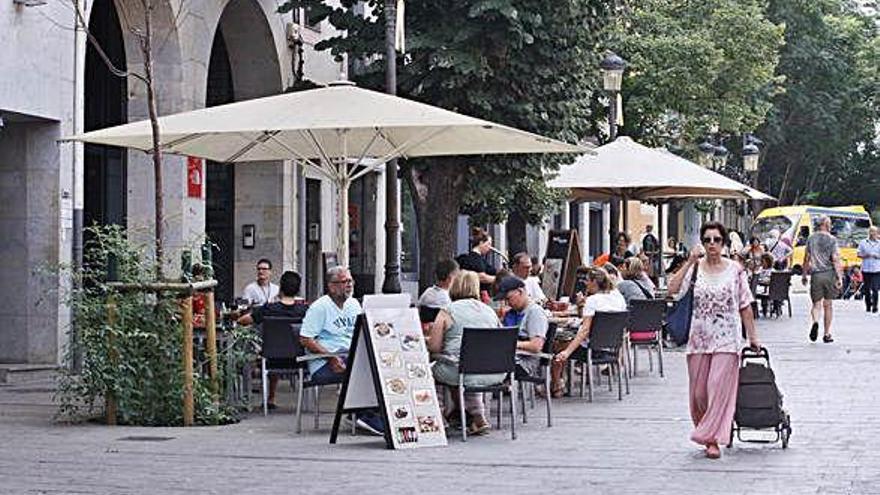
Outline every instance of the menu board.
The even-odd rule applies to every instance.
[[[335,443],[340,416],[345,413],[370,408],[378,408],[386,423],[385,441],[389,448],[402,449],[435,446],[443,446],[447,444],[441,411],[424,338],[416,308],[370,308],[358,321],[353,340],[349,367],[340,397],[331,443]]]
[[[582,261],[578,238],[576,230],[551,230],[548,234],[548,243],[544,265],[545,271],[542,289],[551,301],[563,296],[568,296],[573,293],[575,284],[576,272]]]

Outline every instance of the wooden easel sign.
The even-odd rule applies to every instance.
[[[545,272],[542,284],[542,289],[551,300],[555,300],[562,296],[568,296],[573,292],[577,268],[582,264],[582,258],[577,231],[573,230],[551,230],[548,234],[548,244],[545,256]]]
[[[447,445],[446,435],[428,355],[416,308],[375,308],[367,311],[358,318],[353,337],[347,370],[338,403],[331,433],[330,443],[336,443],[341,420],[344,414],[378,410],[385,423],[385,442],[388,449],[405,449]]]

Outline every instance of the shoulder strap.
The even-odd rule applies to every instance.
[[[632,280],[635,284],[642,292],[648,299],[654,299],[654,295],[643,286],[642,285],[642,284],[635,280]]]

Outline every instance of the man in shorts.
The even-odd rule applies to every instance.
[[[828,343],[834,342],[831,333],[832,318],[833,314],[832,307],[833,299],[837,297],[842,286],[842,268],[836,239],[831,233],[831,221],[829,217],[824,215],[818,218],[817,230],[807,240],[802,279],[805,285],[808,273],[810,277],[810,294],[812,302],[811,316],[812,322],[809,336],[811,341],[816,341],[818,334],[820,312],[824,312],[824,331],[823,342]]]

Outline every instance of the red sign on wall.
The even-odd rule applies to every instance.
[[[202,198],[203,184],[204,180],[203,163],[203,159],[192,157],[188,157],[187,162],[187,185],[188,197],[193,198]]]

